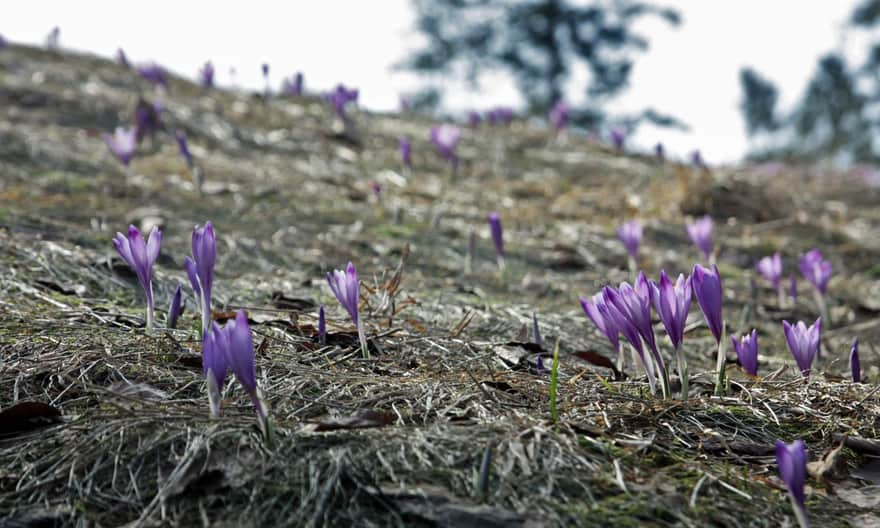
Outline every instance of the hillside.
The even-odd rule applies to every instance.
[[[9,45],[0,57],[0,411],[26,401],[49,405],[0,418],[0,526],[694,526],[779,526],[795,522],[774,458],[774,441],[804,439],[813,462],[835,448],[834,468],[808,479],[807,509],[814,526],[880,526],[880,390],[880,206],[880,188],[868,186],[861,172],[835,172],[818,167],[729,167],[706,170],[612,149],[573,134],[564,141],[532,121],[464,129],[454,175],[429,142],[430,118],[353,110],[351,131],[335,128],[332,107],[317,96],[281,98],[202,88],[172,75],[167,92],[157,92],[132,71],[100,58]],[[651,396],[644,373],[630,368],[622,380],[584,351],[613,359],[612,347],[584,314],[577,299],[632,278],[615,228],[626,219],[637,218],[646,226],[638,263],[649,277],[689,272],[700,257],[684,226],[704,213],[712,216],[728,334],[757,330],[760,337],[759,378],[743,374],[727,342],[729,393],[713,397],[715,341],[694,301],[683,345],[692,373],[690,400]],[[232,382],[224,393],[222,418],[211,419],[200,357],[199,318],[184,267],[193,226],[211,220],[218,236],[213,317],[224,321],[234,309],[246,308],[256,340],[256,372],[275,428],[271,443],[262,438],[248,397]],[[785,277],[796,270],[799,255],[818,247],[834,267],[827,300],[833,323],[823,328],[822,353],[805,384],[785,344],[781,320],[812,322],[819,315],[807,282],[800,278],[798,303],[779,306],[775,292],[754,272],[757,259],[781,251]],[[162,250],[152,276],[158,328],[145,333],[143,296],[134,274],[112,247],[112,237],[129,226],[162,228]],[[139,95],[161,105],[159,132],[141,143],[128,175],[99,136],[131,122]],[[361,314],[371,341],[371,359],[362,359],[350,318],[330,293],[324,273],[354,262],[361,278]],[[174,140],[174,131],[182,130],[206,179],[200,196]],[[486,216],[499,211],[504,231],[505,271],[499,274]],[[552,344],[559,340],[558,422],[551,421],[549,373]],[[175,330],[165,328],[165,312],[176,286],[182,285],[187,308]],[[848,351],[855,336],[861,341],[862,385],[849,381]],[[397,152],[400,136],[413,141],[413,170],[402,171]],[[327,306],[328,346],[316,342],[317,307]],[[537,315],[544,348],[530,344],[533,312]],[[465,269],[471,230],[477,239],[470,272]],[[669,346],[654,313],[658,340]]]

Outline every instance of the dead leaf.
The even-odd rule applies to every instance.
[[[615,380],[625,379],[625,375],[619,371],[612,361],[608,358],[596,352],[590,351],[579,351],[571,353],[572,355],[593,365],[605,368],[611,369]]]
[[[61,415],[60,410],[50,405],[39,402],[19,402],[11,407],[4,409],[0,414],[0,436],[12,435],[36,429],[55,422],[59,421]]]
[[[336,417],[329,418],[318,423],[314,431],[319,432],[323,432],[344,429],[346,430],[379,427],[386,426],[392,424],[394,420],[394,415],[390,412],[370,410],[364,410],[350,416]]]
[[[846,478],[847,472],[846,463],[842,453],[843,441],[838,446],[830,450],[819,460],[807,463],[807,470],[810,476],[828,487],[831,481]]]

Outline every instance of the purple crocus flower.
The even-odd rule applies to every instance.
[[[211,61],[208,61],[199,69],[198,74],[199,84],[206,89],[210,89],[214,87],[215,69]]]
[[[620,351],[619,338],[620,330],[616,321],[606,305],[605,296],[601,292],[594,295],[592,299],[580,298],[580,303],[584,312],[598,329],[602,332],[612,345],[616,355],[619,355]]]
[[[142,98],[139,99],[135,108],[135,121],[137,133],[137,140],[139,143],[148,135],[154,138],[156,131],[161,127],[160,114],[163,107],[157,102],[152,104]]]
[[[814,248],[799,258],[799,269],[804,278],[813,285],[820,294],[824,295],[827,291],[827,286],[831,276],[832,270],[831,263],[825,260],[820,250]]]
[[[134,156],[137,142],[137,129],[133,127],[126,129],[118,126],[113,135],[106,134],[102,134],[102,139],[107,145],[114,157],[128,169],[130,163]]]
[[[655,145],[655,156],[657,160],[661,162],[665,161],[665,149],[663,144],[659,142]]]
[[[146,320],[146,328],[148,332],[152,331],[154,306],[152,284],[152,268],[158,257],[160,250],[162,238],[161,230],[154,226],[145,242],[139,230],[134,226],[130,224],[127,237],[118,231],[113,241],[114,246],[120,255],[132,269],[135,273],[144,291],[147,303]]]
[[[453,125],[447,124],[431,127],[430,140],[434,145],[439,155],[449,162],[455,168],[459,162],[456,153],[457,146],[461,137],[461,132],[459,128]]]
[[[716,340],[720,344],[724,325],[722,314],[722,285],[717,266],[713,265],[712,270],[697,264],[693,268],[691,279],[694,294],[703,313],[706,323]]]
[[[324,305],[320,305],[318,313],[318,340],[321,345],[326,345],[326,329],[325,310]]]
[[[468,111],[468,121],[469,125],[472,129],[476,129],[480,124],[482,120],[480,113],[474,110]]]
[[[182,294],[180,285],[178,285],[172,298],[169,307],[167,317],[167,328],[175,328],[179,316],[183,313]]]
[[[619,308],[619,305],[624,305],[620,292],[616,289],[606,285],[603,289],[602,294],[605,310],[610,317],[617,329],[632,346],[636,351],[641,360],[647,376],[651,392],[655,393],[655,374],[654,365],[650,358],[646,358],[640,330],[632,321],[629,315]],[[601,308],[598,312],[602,313]]]
[[[851,370],[852,379],[854,383],[861,383],[861,377],[860,362],[858,350],[858,339],[856,338],[853,342],[850,353],[849,357]]]
[[[487,112],[487,121],[493,125],[506,125],[512,122],[515,114],[512,108],[504,106],[500,106],[494,108]]]
[[[657,347],[651,319],[651,286],[644,273],[640,272],[634,286],[630,286],[627,282],[622,282],[616,292],[610,290],[610,296],[608,300],[618,313],[626,319],[635,329],[648,346],[659,370],[659,373],[664,381],[664,395],[668,389],[667,375],[664,361]]]
[[[154,86],[161,86],[167,88],[168,86],[166,73],[162,67],[155,63],[141,64],[136,69],[137,73],[145,80]]]
[[[680,273],[674,285],[664,270],[660,272],[660,284],[652,283],[651,287],[653,305],[660,317],[675,350],[678,351],[683,340],[684,329],[692,300],[692,291],[691,278]]]
[[[782,322],[785,336],[788,346],[795,360],[798,367],[805,378],[809,377],[813,361],[818,352],[820,344],[822,319],[819,317],[814,324],[809,327],[802,321],[798,321],[796,325],[792,325],[787,321]]]
[[[706,165],[701,153],[698,149],[691,152],[691,160],[693,165],[697,168],[703,170],[707,169],[707,165]]]
[[[786,486],[801,528],[808,528],[805,506],[805,484],[807,473],[807,453],[804,442],[800,440],[796,440],[789,445],[781,440],[777,440],[775,444],[776,459],[780,476]]]
[[[297,71],[291,79],[284,79],[282,82],[282,92],[287,95],[292,96],[300,96],[303,91],[303,74]]]
[[[713,244],[712,242],[713,222],[711,217],[708,214],[686,226],[688,234],[694,244],[703,255],[707,261],[711,258]]]
[[[238,310],[234,319],[221,328],[215,321],[206,333],[203,346],[203,369],[208,379],[209,395],[213,415],[219,417],[219,398],[227,370],[231,370],[243,389],[250,397],[265,431],[267,412],[256,381],[255,364],[255,354],[252,337],[245,310]]]
[[[202,329],[205,333],[209,328],[212,313],[211,309],[213,274],[216,257],[216,236],[211,222],[207,221],[203,228],[196,225],[193,231],[191,240],[192,258],[185,257],[185,267],[202,316]]]
[[[503,232],[499,213],[495,212],[490,212],[487,218],[493,242],[496,250],[496,255],[500,258],[504,258],[504,253]]]
[[[619,151],[624,149],[626,138],[626,131],[622,128],[618,127],[611,130],[611,136],[612,142],[615,148]]]
[[[359,293],[359,282],[357,272],[355,267],[350,261],[345,270],[335,270],[332,272],[328,272],[326,276],[332,292],[340,303],[348,312],[352,321],[356,326],[358,330],[359,339],[364,357],[369,358],[369,352],[362,322],[359,318],[358,308],[360,296]]]
[[[325,98],[333,107],[336,114],[340,119],[345,120],[347,119],[346,108],[349,103],[356,103],[358,99],[359,93],[357,89],[348,89],[342,84],[338,84],[336,88],[333,91],[326,94]]]
[[[118,48],[116,56],[117,63],[122,67],[127,69],[130,68],[130,64],[127,58],[127,56],[122,48]]]
[[[213,323],[212,327],[203,333],[202,356],[203,372],[206,378],[210,410],[213,417],[218,418],[220,414],[220,401],[228,370],[227,352],[229,345],[228,335],[217,323]]]
[[[731,340],[741,366],[750,376],[757,376],[758,360],[758,349],[757,332],[754,328],[750,334],[744,334],[739,341],[735,336],[731,336]]]
[[[619,226],[617,230],[618,237],[623,244],[633,262],[637,261],[638,250],[643,234],[643,228],[641,224],[638,220],[630,220]]]
[[[778,290],[781,284],[782,268],[782,263],[780,253],[776,253],[772,256],[767,256],[760,259],[756,265],[757,270],[774,288]]]
[[[549,113],[549,119],[558,133],[567,127],[570,119],[570,108],[566,102],[561,100],[554,105]]]
[[[187,139],[186,135],[183,131],[177,130],[175,136],[179,149],[180,154],[185,160],[188,166],[188,167],[192,168],[194,164],[192,156],[188,148]]]
[[[406,138],[400,138],[398,148],[401,162],[405,168],[410,169],[412,166],[412,162],[411,153],[412,147],[410,141]]]

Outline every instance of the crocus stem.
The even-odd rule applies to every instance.
[[[498,255],[496,260],[499,270],[499,271],[503,276],[503,274],[505,270],[505,264],[504,257],[500,255]]]
[[[152,331],[154,323],[154,305],[153,298],[152,285],[149,281],[145,288],[146,298],[146,331],[148,334],[153,332]]]
[[[369,359],[370,357],[368,346],[364,330],[362,321],[360,319],[357,324],[358,334],[359,340],[364,359]]]
[[[778,303],[780,310],[784,309],[786,304],[785,299],[785,292],[783,287],[781,283],[777,286],[778,302]]]
[[[636,358],[638,358],[638,362],[641,362],[645,371],[646,372],[650,391],[652,395],[656,395],[656,383],[653,364],[650,354],[640,355],[632,345],[630,346],[634,360],[634,365],[636,362]]]
[[[807,517],[805,509],[800,505],[794,497],[789,494],[793,509],[800,528],[809,528],[810,526],[809,521]]]
[[[634,283],[636,282],[638,274],[638,265],[636,260],[631,256],[628,259],[628,264],[631,278]]]
[[[822,318],[823,329],[830,329],[832,324],[831,318],[828,309],[824,296],[817,288],[813,291],[816,304]]]
[[[676,349],[676,355],[679,375],[681,380],[681,396],[683,400],[687,400],[689,393],[689,375],[686,357],[680,349]]]
[[[722,320],[722,328],[721,337],[718,343],[716,370],[716,382],[714,394],[716,396],[722,396],[724,393],[724,384],[726,360],[725,352],[726,332],[726,328]]]

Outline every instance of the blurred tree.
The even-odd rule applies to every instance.
[[[633,0],[602,0],[585,3],[563,0],[413,0],[417,16],[417,28],[427,42],[399,67],[428,75],[461,77],[476,86],[486,73],[505,72],[512,76],[527,104],[529,112],[543,114],[558,100],[565,96],[565,85],[574,70],[584,66],[590,76],[586,93],[589,104],[572,111],[572,121],[583,126],[599,124],[605,115],[601,110],[605,102],[626,87],[636,54],[648,48],[647,40],[633,30],[634,22],[646,16],[656,17],[673,25],[681,23],[676,11]],[[652,110],[629,120],[633,123],[644,119],[679,126],[678,121]]]
[[[775,113],[778,94],[776,87],[752,68],[743,68],[740,72],[740,82],[743,93],[743,99],[741,107],[746,123],[747,131],[750,136],[759,130],[773,131],[777,125]]]

